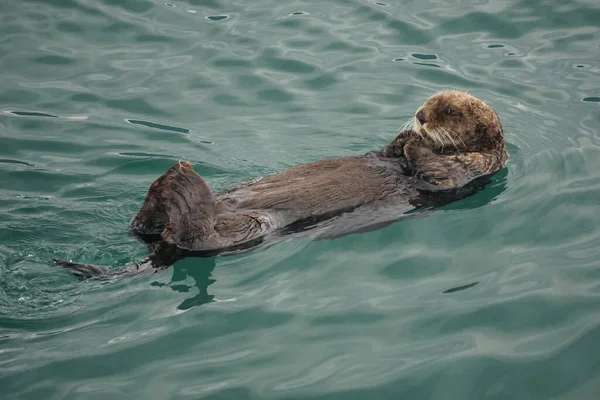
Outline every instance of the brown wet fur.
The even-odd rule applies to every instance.
[[[404,194],[404,188],[396,172],[383,166],[378,166],[376,157],[352,156],[320,160],[312,163],[298,165],[249,185],[243,185],[236,189],[213,196],[205,182],[188,164],[181,168],[178,163],[172,167],[151,186],[141,211],[132,221],[130,228],[134,233],[145,233],[144,221],[166,220],[161,235],[164,240],[189,250],[208,250],[220,247],[233,246],[265,234],[277,227],[273,219],[266,218],[264,214],[270,211],[284,223],[333,212],[340,209],[350,209],[385,198],[395,193]],[[149,208],[159,203],[152,214]],[[166,218],[154,214],[166,213]],[[149,224],[153,230],[155,225]]]

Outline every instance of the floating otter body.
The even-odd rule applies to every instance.
[[[151,185],[141,208],[130,224],[130,232],[150,245],[152,254],[141,262],[120,271],[113,271],[91,265],[54,260],[84,277],[109,274],[131,274],[163,268],[187,254],[210,255],[255,244],[276,232],[291,232],[311,228],[320,222],[343,216],[342,228],[328,226],[323,236],[337,236],[398,218],[401,213],[420,205],[446,203],[472,193],[477,187],[469,189],[469,183],[483,177],[488,177],[503,166],[507,158],[502,126],[495,112],[481,100],[460,91],[443,91],[429,98],[418,110],[406,129],[381,150],[362,155],[326,159],[295,166],[272,176],[219,193],[213,194],[205,180],[194,171],[190,162],[178,162]],[[376,217],[378,210],[385,214]]]

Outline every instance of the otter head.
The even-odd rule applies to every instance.
[[[503,130],[499,118],[493,109],[481,100],[464,92],[450,90],[440,92],[432,96],[417,110],[412,121],[412,130],[420,136],[428,141],[436,152],[450,153],[473,152],[497,152],[505,153]]]

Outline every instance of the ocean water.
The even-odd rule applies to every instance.
[[[596,399],[600,398],[600,8],[597,1],[551,0],[324,1],[226,0],[26,0],[1,2],[0,6],[0,399]],[[494,106],[505,127],[510,161],[489,186],[472,197],[376,231],[324,241],[298,238],[235,256],[183,260],[159,274],[104,282],[79,280],[47,260],[54,256],[118,268],[145,255],[145,247],[128,236],[126,228],[151,182],[179,159],[190,160],[215,190],[323,157],[358,154],[384,146],[427,97],[449,87],[468,91]]]

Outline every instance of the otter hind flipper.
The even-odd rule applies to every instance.
[[[174,177],[180,174],[180,170],[185,168],[192,169],[191,164],[187,162],[178,162],[172,166],[151,184],[147,192],[143,203],[138,213],[134,216],[129,225],[129,231],[143,241],[145,236],[149,235],[160,234],[164,229],[168,221],[168,218],[165,205],[166,201],[164,194],[165,190],[172,181]]]
[[[182,166],[173,177],[169,184],[163,191],[168,222],[162,234],[162,238],[169,243],[173,243],[181,248],[191,250],[204,250],[208,245],[209,238],[215,234],[214,226],[215,200],[213,194],[205,180],[190,167]]]

